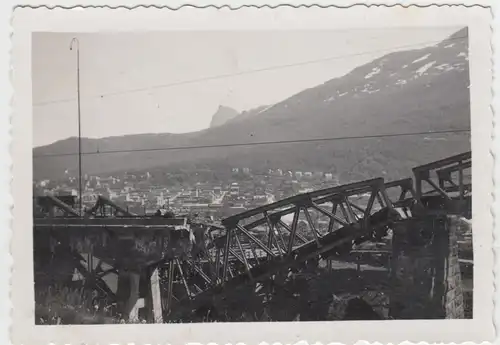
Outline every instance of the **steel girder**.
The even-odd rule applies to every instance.
[[[416,198],[419,199],[426,195],[433,194],[437,194],[448,200],[456,198],[463,200],[472,190],[472,184],[470,178],[470,170],[472,166],[472,162],[471,151],[453,156],[434,162],[423,165],[413,168],[413,172],[415,177],[415,184]],[[423,184],[424,180],[430,186],[430,190],[425,190]],[[455,192],[459,195],[454,196]]]
[[[295,196],[241,213],[223,220],[220,224],[196,224],[204,234],[196,240],[196,255],[189,255],[179,258],[170,256],[158,263],[161,280],[165,281],[166,298],[162,306],[168,312],[173,309],[186,310],[183,306],[195,307],[221,293],[228,294],[247,283],[258,283],[275,276],[278,272],[299,267],[319,258],[326,258],[350,251],[353,244],[382,237],[394,219],[412,218],[415,210],[424,209],[427,205],[424,201],[430,196],[451,200],[461,199],[470,197],[471,185],[465,181],[464,172],[472,166],[469,152],[414,168],[415,182],[410,178],[386,183],[380,178],[329,188]],[[152,218],[129,218],[68,218],[36,219],[36,226],[44,227],[123,228],[123,230],[165,228],[166,223],[178,221],[174,219]],[[427,192],[421,187],[424,180],[433,188]]]
[[[232,216],[222,221],[223,227],[212,227],[208,230],[209,236],[208,246],[197,259],[189,258],[185,262],[191,273],[189,277],[183,273],[181,263],[172,261],[168,264],[167,309],[173,306],[172,300],[178,301],[180,308],[185,302],[186,306],[195,307],[219,292],[226,293],[248,283],[257,283],[269,278],[279,271],[299,267],[309,261],[350,252],[353,244],[380,237],[385,234],[391,222],[399,217],[386,193],[383,179],[379,178],[321,190],[295,196]],[[182,282],[185,288],[177,297],[172,294],[174,281]],[[324,226],[319,226],[319,217],[329,219]]]
[[[472,209],[471,205],[472,185],[471,172],[472,164],[470,151],[462,154],[454,156],[414,168],[416,200],[423,205],[425,209],[431,212],[446,212],[452,214],[458,214],[470,218]]]
[[[52,217],[55,215],[55,210],[59,210],[64,216],[76,217],[80,216],[79,212],[66,203],[61,199],[51,195],[44,196],[34,197],[34,203],[39,205],[43,209],[45,213]]]

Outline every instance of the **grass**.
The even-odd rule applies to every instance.
[[[68,324],[116,323],[120,323],[120,318],[115,316],[116,305],[108,303],[98,295],[97,291],[89,291],[82,288],[73,288],[54,286],[49,286],[42,289],[36,289],[35,298],[35,323],[41,325]]]

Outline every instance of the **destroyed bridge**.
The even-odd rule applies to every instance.
[[[35,295],[49,286],[77,287],[82,291],[91,291],[97,309],[108,308],[125,321],[144,320],[148,322],[225,321],[221,315],[235,309],[263,308],[265,304],[277,299],[287,282],[301,275],[318,276],[315,270],[319,267],[328,272],[332,282],[326,284],[329,295],[348,292],[359,295],[368,290],[386,291],[388,297],[386,318],[464,318],[464,295],[457,248],[457,234],[460,221],[471,218],[471,153],[467,152],[414,168],[412,178],[388,182],[380,178],[342,185],[297,195],[214,222],[188,217],[172,217],[136,216],[103,197],[99,197],[94,207],[81,214],[61,197],[51,196],[37,197],[35,205],[40,212],[34,218]],[[357,281],[365,282],[354,291],[345,270],[337,269],[339,264],[351,264],[355,261]],[[365,244],[383,242],[388,236],[391,240],[385,250],[369,250]],[[377,262],[386,269],[381,274],[359,269],[363,265],[373,266]],[[314,320],[303,312],[299,319]],[[288,317],[282,316],[273,318],[284,322]],[[115,322],[104,316],[101,322]],[[251,296],[262,296],[257,303]],[[88,322],[80,319],[73,322]]]

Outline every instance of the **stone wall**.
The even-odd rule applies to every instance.
[[[449,240],[449,254],[447,259],[446,276],[446,282],[445,309],[447,319],[459,319],[464,318],[464,297],[458,253],[457,230],[460,225],[460,218],[453,216],[448,216]]]
[[[397,319],[429,319],[464,318],[464,303],[459,262],[455,219],[442,215],[428,215],[401,221],[395,225],[393,236],[393,253],[391,278],[392,284],[390,315]]]

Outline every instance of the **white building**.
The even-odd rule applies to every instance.
[[[238,183],[232,183],[230,187],[230,195],[236,196],[239,195],[239,187]]]
[[[159,196],[156,197],[157,200],[156,203],[158,206],[163,206],[165,204],[165,200],[163,192],[161,192]]]

